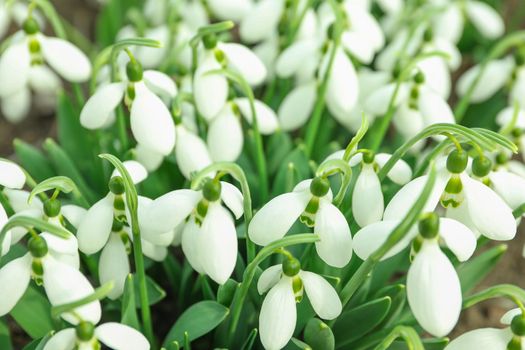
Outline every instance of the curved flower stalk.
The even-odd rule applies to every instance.
[[[283,237],[298,219],[306,225],[313,228],[315,234],[319,235],[320,239],[316,244],[317,253],[327,264],[337,267],[343,267],[349,262],[352,255],[352,239],[350,229],[344,216],[337,207],[332,204],[332,194],[327,177],[317,177],[310,180],[304,180],[297,185],[292,192],[280,195],[271,200],[255,214],[249,226],[248,233],[251,240],[256,244],[264,246]]]
[[[92,350],[101,348],[101,343],[114,350],[122,350],[126,349],[133,350],[149,350],[150,346],[147,339],[138,331],[131,327],[126,325],[114,322],[108,322],[97,326],[92,322],[86,321],[82,321],[74,328],[66,328],[59,331],[52,336],[47,342],[42,350],[72,350],[76,349],[83,350]]]
[[[3,82],[0,87],[0,97],[2,101],[2,111],[10,121],[17,122],[21,120],[28,114],[31,104],[31,89],[43,96],[54,97],[61,84],[57,74],[66,80],[77,83],[87,81],[91,73],[91,64],[87,57],[76,47],[70,43],[62,39],[44,36],[40,31],[40,27],[37,21],[29,16],[23,24],[23,30],[14,34],[8,46],[0,58],[0,78]]]
[[[51,235],[41,234],[43,235],[33,235],[28,244],[29,252],[19,258],[13,260],[0,269],[0,287],[3,297],[0,303],[0,314],[3,315],[9,312],[18,302],[29,285],[31,278],[39,285],[43,285],[51,305],[56,306],[80,299],[93,293],[94,289],[84,275],[75,268],[56,259],[51,255],[49,247],[55,246],[56,242],[50,239]],[[61,315],[65,320],[75,325],[80,321],[77,317],[97,323],[101,316],[100,302],[96,300],[66,313]]]
[[[18,26],[21,27],[26,19],[28,14],[28,8],[27,4],[21,2],[3,1],[0,4],[0,38],[2,38],[6,35],[11,24],[14,23]],[[44,20],[42,16],[38,10],[34,9],[33,8],[32,13],[33,18],[37,21],[41,28],[45,25]]]
[[[352,214],[360,228],[381,220],[384,210],[384,200],[380,182],[377,173],[387,162],[391,158],[390,154],[383,153],[375,154],[371,151],[364,150],[363,153],[356,153],[349,159],[348,164],[353,167],[360,165],[361,169],[354,186],[352,198]],[[387,177],[395,183],[399,185],[404,185],[409,182],[412,177],[412,171],[409,165],[404,161],[400,159],[388,173]],[[343,159],[346,150],[340,150],[329,156],[325,161],[332,159]]]
[[[181,240],[183,252],[193,268],[199,273],[206,274],[218,284],[224,284],[232,274],[237,258],[237,238],[234,220],[231,215],[222,204],[223,203],[233,212],[235,219],[239,219],[243,214],[243,198],[241,192],[234,186],[226,182],[220,181],[216,178],[206,180],[201,190],[191,190],[185,189],[172,191],[154,200],[146,211],[143,226],[149,230],[159,234],[181,230]]]
[[[516,223],[510,207],[490,188],[484,184],[470,177],[465,171],[469,157],[464,150],[455,150],[448,155],[446,168],[440,171],[430,199],[426,202],[425,211],[433,211],[439,203],[446,209],[446,216],[458,220],[470,228],[477,236],[483,235],[490,239],[499,240],[510,240],[516,235]],[[416,200],[425,182],[426,176],[422,176],[413,180],[403,187],[392,199],[385,210],[384,220],[399,219],[406,213],[406,208]]]
[[[259,318],[259,327],[261,340],[265,349],[282,349],[290,340],[295,330],[297,313],[295,304],[301,302],[304,293],[306,294],[316,314],[323,319],[331,320],[336,318],[342,312],[342,305],[335,289],[322,277],[315,273],[301,270],[300,262],[289,255],[282,264],[274,265],[266,269],[259,278],[257,288],[260,294],[268,292],[263,302]]]
[[[79,249],[84,253],[90,255],[102,250],[99,263],[99,276],[101,284],[111,281],[115,282],[114,287],[108,295],[110,299],[116,299],[122,294],[126,278],[130,271],[128,255],[131,251],[131,245],[133,238],[128,227],[129,221],[123,181],[116,170],[109,183],[110,193],[89,208],[77,225],[77,234]],[[123,163],[133,179],[134,183],[138,183],[146,178],[147,173],[140,163],[133,161],[128,161]],[[156,251],[153,246],[149,251],[144,248],[144,254],[155,260],[162,259],[162,254],[159,258]]]
[[[101,87],[87,102],[81,111],[80,120],[83,127],[90,129],[97,129],[105,127],[113,123],[114,110],[118,107],[123,99],[130,108],[130,120],[132,132],[138,144],[145,148],[164,156],[171,153],[175,144],[175,127],[170,112],[161,98],[173,99],[177,94],[177,87],[170,77],[160,72],[152,70],[143,71],[141,64],[131,56],[126,66],[127,80],[119,82],[114,82]]]
[[[364,106],[367,113],[376,116],[385,116],[392,105],[395,110],[392,120],[398,131],[407,139],[414,136],[426,127],[438,123],[454,123],[454,115],[449,105],[442,97],[426,84],[426,76],[419,70],[412,78],[411,82],[403,82],[398,87],[398,83],[390,83],[372,93],[366,100]]]
[[[502,329],[494,328],[483,328],[467,332],[450,342],[445,348],[445,350],[472,350],[476,349],[481,350],[507,350],[522,349],[525,341],[523,338],[525,335],[525,322],[522,310],[518,308],[509,311],[502,316],[500,322],[510,327]]]

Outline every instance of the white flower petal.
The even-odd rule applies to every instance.
[[[474,180],[467,176],[462,176],[461,179],[464,187],[465,199],[468,203],[469,214],[473,222],[481,234],[491,239],[500,240],[509,240],[514,238],[517,229],[515,220],[513,216],[512,211],[508,205],[493,191],[481,182]]]
[[[177,126],[177,145],[175,149],[175,153],[178,167],[186,179],[190,179],[193,172],[196,172],[201,170],[212,163],[206,144],[200,137],[187,130],[182,126]]]
[[[138,143],[151,150],[166,155],[170,154],[175,145],[175,126],[169,111],[160,98],[143,86],[136,84],[136,95],[131,107],[130,119],[132,132]]]
[[[153,150],[148,149],[148,148],[141,144],[137,144],[136,148],[134,150],[135,159],[139,162],[150,172],[152,172],[158,169],[162,163],[164,159],[163,155]]]
[[[277,130],[279,126],[277,117],[274,111],[267,105],[259,100],[255,100],[254,105],[255,111],[257,118],[258,127],[261,134],[265,135],[273,133]],[[252,116],[252,112],[250,107],[250,103],[248,98],[237,98],[233,100],[238,106],[241,113],[248,123],[252,124],[253,119]]]
[[[261,84],[266,79],[267,73],[265,65],[250,49],[243,45],[235,43],[219,43],[217,47],[224,52],[228,59],[228,63],[232,68],[240,73],[250,85],[255,86]]]
[[[241,21],[244,16],[248,13],[252,6],[251,0],[208,0],[207,4],[210,8],[212,12],[218,19],[223,20],[231,20],[237,22]]]
[[[262,272],[258,280],[257,285],[257,289],[259,294],[263,294],[278,283],[280,281],[282,273],[282,264],[278,264],[269,267]]]
[[[396,84],[390,83],[373,91],[369,96],[364,98],[364,108],[366,112],[376,116],[381,116],[387,113],[390,102],[393,97],[396,88]],[[393,104],[397,106],[400,101],[404,100],[404,96],[406,91],[406,86],[402,85]]]
[[[336,290],[322,277],[314,273],[306,271],[300,271],[299,275],[304,285],[305,290],[309,300],[313,308],[319,317],[329,320],[335,319],[342,312],[342,305]]]
[[[274,198],[264,205],[254,216],[249,225],[248,233],[251,240],[255,243],[263,246],[268,244],[283,237],[305,209],[311,197],[310,191],[285,193]]]
[[[200,234],[197,239],[200,262],[205,272],[212,279],[219,284],[224,284],[229,278],[234,270],[237,258],[237,237],[234,222],[229,212],[218,203],[211,203],[202,224]]]
[[[397,161],[387,175],[393,182],[399,185],[404,185],[410,181],[412,177],[412,171],[409,165],[402,159]],[[381,168],[386,164],[392,155],[384,153],[379,153],[375,155],[375,161],[379,166]]]
[[[325,199],[320,199],[319,208],[315,218],[315,222],[314,233],[320,236],[320,241],[316,242],[316,248],[317,252],[323,261],[332,266],[341,268],[347,265],[351,258],[352,254],[352,236],[347,222],[343,214],[331,203]]]
[[[81,112],[80,117],[80,121],[83,127],[90,129],[97,129],[106,125],[116,107],[119,105],[123,98],[125,89],[125,83],[118,82],[108,84],[101,87],[88,99]]]
[[[442,337],[447,335],[457,323],[461,309],[462,300],[460,283],[456,272],[453,266],[445,255],[440,249],[436,242],[425,241],[416,256],[408,272],[407,279],[407,297],[411,310],[419,324],[428,332],[437,337]]]
[[[312,113],[316,99],[317,91],[317,83],[314,81],[296,87],[286,96],[279,107],[278,114],[279,123],[284,131],[289,131],[294,130],[304,125]]]
[[[55,306],[76,301],[94,293],[94,289],[84,275],[76,269],[66,264],[59,262],[47,255],[43,260],[44,274],[43,279],[46,293],[51,305]],[[97,300],[72,310],[85,321],[89,321],[95,324],[99,322],[101,315],[101,309],[100,302]],[[60,315],[68,322],[74,324],[78,324],[78,318],[69,313]]]
[[[28,200],[30,193],[24,190],[10,189],[6,187],[4,189],[4,193],[7,197],[12,207],[17,214],[23,211],[30,210],[37,210],[41,214],[43,210],[43,206],[42,203],[38,197],[34,198],[29,204]],[[29,214],[34,217],[34,213]]]
[[[12,260],[0,269],[0,295],[3,295],[0,299],[0,317],[10,312],[24,294],[30,282],[31,266],[32,256],[28,253],[21,257],[13,260]]]
[[[463,32],[464,23],[463,14],[458,5],[454,3],[446,7],[446,8],[442,13],[438,14],[434,17],[433,24],[434,35],[452,43],[456,43],[459,42]]]
[[[31,106],[31,93],[28,88],[24,87],[19,90],[7,96],[4,96],[1,101],[1,109],[2,113],[7,120],[12,123],[18,123],[22,121],[28,114],[30,110]]]
[[[65,205],[61,207],[61,214],[70,222],[73,227],[78,228],[82,219],[86,215],[87,211],[86,209],[75,205]]]
[[[181,241],[182,249],[186,258],[194,270],[201,274],[205,272],[200,262],[200,255],[198,241],[198,237],[201,233],[200,228],[195,221],[194,217],[192,216],[185,225],[182,233],[182,237]]]
[[[263,0],[258,2],[257,2],[241,21],[240,26],[240,35],[243,42],[250,43],[254,43],[262,40],[268,37],[276,29],[282,13],[284,9],[284,0]]]
[[[508,79],[514,66],[514,60],[510,57],[506,57],[506,58],[489,62],[476,85],[471,96],[471,102],[476,103],[483,102],[491,97],[504,86]],[[459,96],[465,95],[469,89],[471,85],[475,80],[479,73],[481,66],[477,65],[468,70],[458,79],[457,86],[457,91]]]
[[[194,76],[194,90],[193,92],[196,106],[200,113],[206,120],[210,120],[216,116],[222,109],[226,102],[228,94],[228,84],[227,80],[223,75],[214,73],[208,73],[222,68],[214,56],[213,52],[209,52],[204,59],[199,65]]]
[[[501,317],[500,322],[501,323],[507,325],[511,325],[512,320],[515,316],[519,315],[523,314],[522,313],[521,309],[517,308],[515,308],[508,311]]]
[[[142,223],[152,230],[162,233],[172,230],[187,218],[195,207],[202,196],[200,192],[187,189],[182,189],[169,192],[154,200],[149,206],[144,216],[148,220],[144,220]]]
[[[21,167],[15,163],[10,161],[0,159],[0,185],[8,188],[15,189],[20,189],[24,186],[26,178],[25,174]]]
[[[455,119],[452,110],[448,104],[441,96],[434,92],[429,89],[422,88],[419,95],[418,106],[424,121],[424,126],[429,126],[438,123],[455,123]]]
[[[350,52],[361,62],[365,64],[370,64],[374,57],[375,52],[374,48],[370,43],[369,38],[356,31],[345,31],[342,35],[341,42],[345,49]]]
[[[496,10],[489,5],[480,1],[470,0],[466,2],[466,13],[471,22],[482,35],[490,39],[494,39],[499,37],[505,33],[505,26],[502,18]]]
[[[74,328],[68,328],[59,331],[52,336],[46,343],[43,350],[73,350],[75,346],[76,340],[76,333]]]
[[[505,350],[512,337],[512,334],[509,329],[481,328],[463,334],[449,343],[445,348],[445,350]]]
[[[141,182],[146,179],[148,174],[146,168],[140,163],[136,161],[132,160],[127,160],[122,163],[128,172],[134,184],[137,184]],[[122,176],[120,172],[116,169],[112,172],[112,177],[118,176]]]
[[[113,195],[109,195],[95,203],[88,211],[78,226],[77,237],[80,250],[84,253],[89,255],[97,252],[103,248],[107,241],[113,224]]]
[[[446,62],[442,57],[432,56],[419,61],[416,66],[425,77],[425,87],[428,88],[446,100],[449,97],[451,89],[451,81],[450,72]],[[432,48],[427,51],[433,51],[438,48]]]
[[[0,85],[0,96],[5,97],[19,91],[26,86],[29,77],[30,67],[30,58],[26,39],[9,45],[2,55],[0,57],[0,80],[3,82]]]
[[[213,119],[209,125],[207,137],[207,142],[211,158],[215,161],[236,161],[241,154],[244,141],[241,123],[238,116],[234,114],[230,105],[228,103],[215,119]]]
[[[358,231],[353,238],[353,248],[356,254],[364,261],[383,244],[396,227],[400,224],[400,220],[389,220],[387,221],[380,221],[367,226]],[[406,236],[386,253],[381,260],[385,260],[399,253],[406,248],[410,244],[412,239],[417,235],[416,227],[413,227]]]
[[[359,94],[359,84],[356,71],[352,63],[341,48],[336,53],[328,82],[325,96],[328,109],[334,114],[334,117],[343,117],[342,120],[349,114],[356,105]]]
[[[319,49],[318,43],[314,40],[299,40],[291,45],[282,52],[275,63],[275,71],[278,76],[282,78],[288,78],[297,73],[301,68],[305,61],[317,56],[317,52]]]
[[[291,338],[295,328],[297,316],[295,297],[293,291],[290,277],[283,277],[269,292],[265,298],[262,305],[259,317],[259,327],[261,342],[266,349],[282,349],[288,342]]]
[[[384,200],[379,179],[372,165],[363,164],[362,170],[358,176],[355,185],[352,196],[352,211],[354,218],[359,226],[363,227],[381,220],[384,209]]]
[[[468,260],[474,252],[476,248],[477,242],[475,234],[466,226],[460,222],[449,218],[441,218],[439,223],[440,227],[439,232],[440,236],[444,241],[446,245],[457,257],[462,262]]]
[[[109,322],[98,326],[95,330],[95,335],[102,343],[111,348],[117,350],[150,350],[150,345],[146,337],[136,330],[126,325],[114,322]]]
[[[495,191],[508,205],[513,210],[517,208],[521,205],[525,203],[525,179],[519,176],[509,172],[505,171],[497,171],[490,174],[489,177],[491,184]]]
[[[244,204],[243,196],[240,190],[235,186],[229,183],[221,181],[221,188],[222,186],[221,195],[221,199],[225,204],[233,213],[236,219],[240,219],[242,216],[244,211],[243,202]]]
[[[39,36],[41,44],[42,52],[46,62],[60,75],[67,80],[71,82],[84,82],[88,80],[91,74],[91,64],[86,55],[75,46],[67,41],[58,38]]]
[[[154,93],[163,97],[168,98],[174,98],[177,94],[177,88],[174,81],[167,75],[161,72],[154,70],[146,70],[143,74],[143,78],[144,82],[149,89]]]
[[[126,278],[130,272],[130,267],[127,252],[122,240],[118,234],[111,234],[109,239],[100,256],[99,265],[99,279],[101,285],[111,281],[115,284],[113,288],[108,294],[108,297],[114,300],[121,296],[123,292]]]

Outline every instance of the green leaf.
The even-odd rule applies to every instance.
[[[239,285],[240,284],[236,281],[232,279],[228,279],[225,283],[219,286],[217,294],[217,302],[225,306],[230,306],[234,296],[234,295]]]
[[[268,170],[270,174],[274,174],[282,163],[285,158],[292,150],[293,144],[291,138],[288,133],[281,131],[277,131],[268,138],[267,151],[268,157]]]
[[[304,145],[299,145],[296,149],[289,153],[287,157],[282,162],[277,172],[273,185],[273,189],[272,193],[274,196],[282,193],[287,192],[289,173],[290,166],[292,166],[295,171],[296,178],[293,184],[295,186],[296,183],[309,177],[311,173],[309,164],[309,160],[305,152]]]
[[[159,302],[166,297],[166,293],[163,288],[158,285],[155,281],[148,276],[146,276],[146,284],[148,297],[149,305],[153,305]],[[136,278],[132,278],[135,286],[135,302],[138,307],[140,307],[140,303],[139,280]]]
[[[312,350],[312,349],[309,345],[302,341],[296,338],[292,337],[290,342],[285,346],[284,350],[298,349],[305,350]]]
[[[36,339],[24,347],[23,350],[43,350],[46,344],[53,335],[55,333],[51,332],[50,331],[47,335],[42,338],[38,339]]]
[[[322,321],[316,318],[312,318],[307,324],[305,328],[304,335],[304,339],[306,343],[310,345],[313,350],[333,350],[335,347],[335,339],[332,331],[329,326]]]
[[[124,24],[125,20],[125,15],[128,9],[137,5],[137,0],[113,0],[105,3],[105,5],[97,17],[95,32],[96,42],[103,47],[111,45],[115,40],[118,32]]]
[[[243,345],[241,349],[242,350],[250,350],[253,348],[258,332],[257,328],[254,328],[250,333]]]
[[[49,161],[39,149],[19,139],[14,139],[14,149],[19,161],[22,166],[36,181],[40,182],[47,178],[51,177],[55,175],[55,173]]]
[[[426,339],[422,340],[423,345],[425,350],[442,350],[448,345],[449,341],[447,338],[440,338],[438,339]],[[394,341],[387,350],[414,350],[410,348],[409,349],[406,343],[402,341]]]
[[[12,350],[12,346],[9,328],[7,326],[4,321],[0,321],[0,349],[5,350]]]
[[[99,287],[92,293],[78,300],[73,301],[69,303],[53,306],[51,310],[52,317],[59,318],[62,314],[67,313],[84,305],[86,305],[94,301],[100,300],[107,296],[114,286],[114,282],[110,281]]]
[[[391,298],[391,306],[389,311],[382,324],[382,328],[387,328],[397,321],[397,319],[403,310],[406,304],[406,288],[404,284],[400,284],[393,285],[387,286],[379,291],[375,296],[376,298],[383,297],[387,296]]]
[[[71,159],[67,154],[56,142],[51,139],[47,139],[44,143],[44,147],[50,159],[53,166],[59,174],[66,176],[72,179],[78,187],[81,192],[90,203],[94,203],[96,196],[87,184],[84,178]]]
[[[390,310],[391,302],[391,297],[384,297],[369,302],[360,306],[345,312],[339,316],[333,327],[333,331],[336,339],[337,348],[342,348],[351,342],[356,340],[364,336],[371,331],[384,320]]]
[[[181,345],[184,341],[184,332],[188,332],[190,342],[208,333],[217,327],[229,314],[229,309],[214,301],[203,301],[193,305],[182,314],[170,330],[164,342],[164,346],[167,347],[167,345],[176,341]]]
[[[53,322],[51,316],[51,307],[47,299],[31,285],[30,285],[22,297],[11,311],[10,314],[15,320],[20,327],[34,339],[41,338],[53,329]]]
[[[134,278],[132,274],[129,274],[126,279],[122,301],[121,312],[121,323],[132,327],[140,331],[140,324],[138,318],[136,307],[135,298]]]
[[[457,269],[458,276],[460,280],[463,294],[467,293],[489,274],[506,251],[507,247],[504,243],[488,250],[464,263],[460,265]]]

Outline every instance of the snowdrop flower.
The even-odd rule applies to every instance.
[[[169,53],[172,43],[169,42],[170,38],[170,28],[164,24],[153,28],[149,28],[145,29],[143,34],[139,34],[135,28],[131,26],[123,26],[117,35],[117,40],[131,38],[142,37],[158,41],[161,45],[161,47],[155,48],[139,46],[130,48],[135,57],[140,61],[144,68],[149,69],[154,68],[159,66]]]
[[[496,123],[500,126],[502,130],[510,130],[510,135],[507,136],[518,146],[519,150],[523,157],[525,157],[525,105],[521,106],[519,102],[515,102],[513,107],[510,106],[505,108],[498,113],[496,117]],[[506,158],[510,158],[512,154],[509,154]],[[505,159],[505,164],[507,161]]]
[[[226,103],[229,89],[227,78],[223,75],[214,71],[227,67],[239,73],[250,85],[255,86],[261,84],[266,78],[267,73],[266,68],[262,61],[248,48],[240,44],[219,42],[214,34],[203,36],[203,42],[205,50],[195,73],[193,90],[196,106],[199,111],[206,120],[212,120],[222,109]],[[215,91],[211,95],[209,91]]]
[[[525,58],[523,53],[517,53],[514,57],[509,56],[489,62],[486,67],[482,72],[470,97],[471,102],[475,103],[479,103],[487,100],[509,83],[510,86],[509,106],[513,106],[516,101],[521,109],[525,108],[525,98],[523,97],[525,90]],[[465,72],[459,79],[457,85],[457,89],[459,96],[465,95],[480,73],[481,65],[476,65]]]
[[[437,35],[453,43],[457,43],[461,38],[464,28],[465,19],[468,19],[479,33],[487,39],[495,39],[503,35],[505,30],[504,22],[499,13],[491,6],[481,1],[475,0],[434,0],[435,5],[443,6],[443,11],[435,16],[433,23],[433,27]]]
[[[99,349],[102,343],[111,349],[120,350],[149,350],[150,346],[146,338],[140,332],[129,326],[114,322],[110,322],[95,326],[92,322],[86,321],[82,321],[74,328],[68,328],[60,330],[51,337],[44,346],[43,350],[72,350],[76,349],[87,350],[92,350]]]
[[[61,262],[52,257],[49,253],[48,245],[53,243],[48,240],[50,235],[44,236],[33,236],[28,243],[29,252],[19,258],[12,260],[0,269],[0,291],[3,297],[0,303],[0,315],[4,315],[12,309],[20,299],[28,287],[30,280],[34,279],[37,284],[43,285],[50,303],[54,306],[75,301],[92,294],[94,290],[85,276],[75,268]],[[78,316],[92,322],[99,322],[101,315],[101,308],[98,300],[84,305],[60,316],[72,324],[78,323]]]
[[[97,129],[107,126],[110,121],[114,111],[123,99],[130,107],[130,117],[131,129],[138,144],[145,148],[165,156],[171,153],[175,144],[175,127],[169,110],[164,103],[160,96],[170,99],[174,98],[178,92],[175,84],[170,77],[160,72],[152,70],[143,71],[140,63],[132,58],[126,67],[127,81],[111,83],[101,87],[88,100],[81,111],[80,120],[83,127],[90,129]]]
[[[222,204],[222,202],[231,210],[238,220],[243,214],[243,197],[239,190],[229,183],[208,179],[200,191],[186,189],[172,191],[154,200],[145,214],[144,226],[152,232],[164,233],[182,229],[178,225],[183,224],[181,240],[183,252],[193,268],[199,273],[206,274],[218,284],[224,284],[232,274],[237,258],[237,238],[234,220],[231,215]]]
[[[419,324],[428,332],[437,337],[442,337],[448,334],[457,323],[461,309],[462,299],[460,282],[453,265],[439,247],[438,239],[440,235],[448,246],[461,261],[467,260],[474,252],[476,245],[475,235],[467,228],[459,223],[449,219],[439,219],[436,214],[432,213],[424,217],[419,224],[419,232],[422,238],[422,243],[408,271],[407,280],[407,297],[411,310]],[[440,228],[441,221],[446,223],[445,227]]]
[[[217,19],[222,20],[229,20],[237,22],[241,21],[251,9],[253,5],[253,0],[210,0],[206,2],[211,11]]]
[[[261,0],[254,4],[247,12],[240,22],[239,32],[241,37],[241,40],[249,44],[253,44],[265,40],[277,30],[277,27],[285,8],[285,0]]]
[[[22,169],[16,164],[12,162],[6,160],[0,159],[0,186],[3,186],[4,188],[19,189],[23,187],[26,181],[26,177]],[[3,242],[0,242],[0,256],[5,255],[8,251],[10,247],[11,243],[11,236],[12,234],[10,229],[6,235]],[[8,220],[8,217],[3,206],[0,204],[0,230]]]
[[[254,243],[264,246],[283,237],[288,231],[298,218],[306,225],[314,228],[314,233],[319,235],[320,239],[316,244],[317,253],[327,264],[337,267],[343,267],[349,262],[352,254],[352,238],[348,224],[344,216],[337,207],[332,204],[332,195],[328,178],[317,177],[311,180],[306,180],[299,183],[292,192],[283,194],[274,198],[262,207],[254,216],[250,223],[248,231],[249,237]]]
[[[297,314],[296,304],[302,300],[303,292],[307,295],[314,310],[319,317],[329,320],[335,319],[342,312],[342,304],[334,288],[322,277],[314,273],[302,270],[299,261],[292,257],[287,257],[283,263],[271,266],[262,273],[258,281],[257,287],[260,294],[269,291],[263,302],[259,317],[259,328],[261,341],[265,349],[272,350],[282,349],[290,340],[295,330]]]
[[[175,149],[175,155],[179,169],[186,179],[191,179],[192,174],[201,170],[212,163],[211,156],[206,144],[198,135],[187,129],[188,128],[181,123],[176,126],[177,136],[177,141]]]
[[[421,72],[417,72],[414,77],[412,82],[403,82],[399,88],[397,96],[393,101],[396,111],[393,117],[393,121],[398,131],[406,138],[411,138],[427,126],[437,123],[454,123],[455,121],[452,110],[448,104],[444,99],[425,84],[425,75]],[[396,82],[388,84],[372,93],[365,102],[364,108],[366,112],[376,116],[382,116],[386,114],[396,89]]]
[[[483,235],[490,239],[499,240],[510,240],[516,235],[516,222],[513,216],[511,208],[490,188],[481,182],[470,177],[465,171],[467,166],[468,158],[465,151],[454,150],[448,156],[446,163],[446,169],[442,169],[438,172],[435,185],[425,206],[425,211],[433,211],[439,203],[446,209],[446,216],[461,222],[471,229],[476,235]],[[402,219],[421,193],[428,177],[426,175],[414,179],[402,188],[392,199],[385,210],[384,220]]]
[[[450,342],[445,348],[445,350],[494,350],[521,349],[525,343],[525,321],[521,309],[512,309],[502,316],[500,322],[511,327],[502,329],[492,328],[483,328],[467,332]]]

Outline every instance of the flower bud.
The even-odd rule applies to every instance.
[[[310,191],[313,195],[317,197],[321,197],[325,196],[328,192],[330,188],[330,184],[328,179],[323,177],[315,177],[312,181],[310,185]]]
[[[289,257],[283,261],[282,266],[283,273],[287,276],[291,277],[296,276],[299,272],[301,268],[301,266],[299,260],[293,257]]]
[[[204,185],[202,189],[202,193],[204,198],[210,202],[214,202],[220,199],[221,193],[221,185],[219,181],[215,180],[208,180]]]
[[[371,164],[373,163],[375,158],[375,154],[374,152],[369,150],[363,153],[363,158],[362,158],[364,163],[367,164]]]
[[[428,27],[425,31],[424,34],[423,39],[425,42],[429,42],[432,41],[434,34],[433,36],[433,32],[432,27]]]
[[[507,350],[520,350],[522,349],[521,344],[521,337],[517,336],[514,336],[509,342],[507,345]]]
[[[439,231],[439,219],[438,215],[432,212],[433,213],[427,213],[423,215],[418,224],[419,234],[426,239],[433,239],[438,235]]]
[[[129,81],[134,82],[138,82],[142,80],[143,76],[143,70],[142,65],[138,62],[134,60],[132,60],[126,64],[126,73],[129,80]]]
[[[525,336],[525,320],[524,315],[521,314],[514,316],[511,322],[510,326],[513,333],[514,334],[520,337]]]
[[[420,71],[418,71],[414,76],[414,82],[417,84],[423,84],[425,82],[425,78],[424,74]]]
[[[121,221],[114,218],[113,220],[112,227],[112,232],[119,232],[123,229],[124,225],[125,224]]]
[[[215,48],[217,44],[217,38],[216,34],[212,33],[208,33],[203,36],[202,39],[203,44],[206,49],[210,50]]]
[[[523,131],[519,128],[514,128],[511,132],[512,136],[516,138],[520,137],[522,135]]]
[[[22,26],[24,31],[27,35],[31,35],[35,34],[39,32],[39,27],[38,22],[34,19],[30,17],[24,21],[23,26]]]
[[[488,175],[492,168],[492,161],[486,157],[482,156],[478,156],[473,159],[472,166],[472,171],[474,175],[480,178],[482,178]]]
[[[41,236],[34,236],[29,239],[28,244],[28,249],[31,254],[34,258],[41,258],[45,256],[48,252],[48,248],[47,243]]]
[[[459,150],[455,149],[455,150],[451,152],[448,156],[446,164],[447,168],[449,172],[458,174],[463,172],[466,169],[468,161],[468,156],[466,152],[462,150]]]
[[[90,322],[86,321],[82,321],[76,326],[75,330],[77,339],[84,342],[90,341],[93,337],[95,332],[95,326]]]
[[[49,199],[44,202],[44,207],[43,205],[45,215],[50,218],[58,216],[60,213],[61,207],[61,203],[59,200],[55,199]]]
[[[509,160],[509,158],[505,153],[501,152],[497,154],[495,159],[497,164],[500,165],[506,164]]]
[[[124,193],[125,191],[124,181],[122,177],[120,176],[115,176],[110,179],[109,184],[109,189],[112,193],[116,195],[120,195]]]

